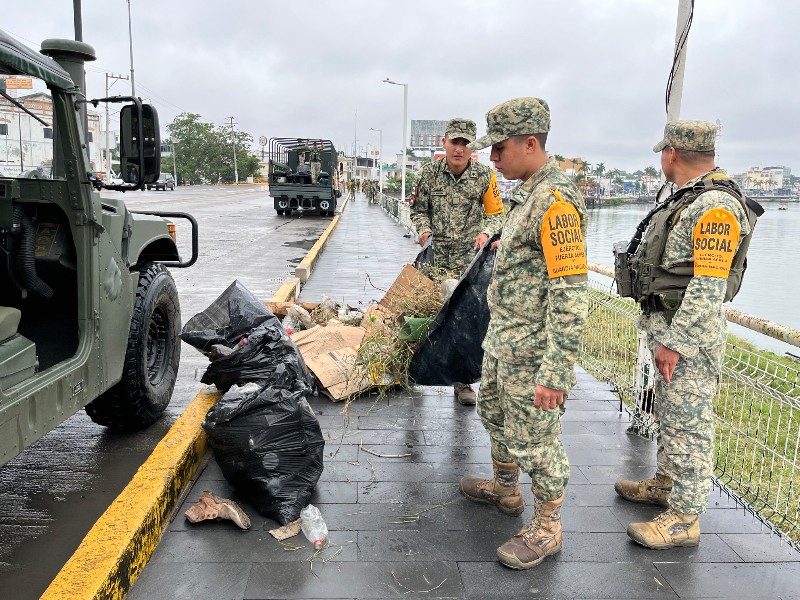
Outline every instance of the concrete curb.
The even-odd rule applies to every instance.
[[[348,197],[342,204],[339,213],[335,215],[331,222],[322,235],[312,247],[296,268],[295,273],[296,277],[299,278],[301,284],[305,284],[308,280],[314,267],[333,232],[334,231],[349,200]]]
[[[192,480],[207,449],[207,438],[201,426],[207,412],[222,397],[219,392],[200,391],[160,442],[129,483],[89,531],[76,551],[63,567],[42,596],[42,600],[122,600],[145,567],[156,547],[185,486]],[[300,264],[307,263],[309,274],[342,215],[337,214]],[[271,300],[275,302],[295,301],[300,292],[301,278],[293,277],[281,286]],[[341,206],[341,213],[347,204],[346,199]]]

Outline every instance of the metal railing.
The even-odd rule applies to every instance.
[[[378,197],[379,202],[388,215],[392,217],[409,230],[413,229],[410,217],[410,207],[408,204],[386,194],[379,194]]]
[[[716,434],[714,480],[720,489],[796,549],[800,549],[800,362],[761,350],[730,335],[726,347],[719,391],[714,400]],[[626,410],[631,416],[630,432],[649,437],[657,433],[657,425],[653,417],[652,368],[649,364],[636,365],[641,343],[633,322],[640,311],[637,304],[614,293],[610,284],[593,277],[590,283],[590,304],[588,325],[583,340],[581,364],[588,372],[612,385],[620,399],[620,410]],[[729,308],[727,314],[728,320],[797,346],[800,332]],[[614,274],[600,265],[590,265],[591,271],[610,278]]]

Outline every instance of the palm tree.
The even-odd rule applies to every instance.
[[[565,159],[563,155],[558,154],[554,154],[553,157],[556,161],[558,163],[559,169],[561,164],[561,163],[565,161]]]
[[[605,170],[605,166],[603,162],[596,164],[595,170],[595,174],[597,175],[597,195],[599,198],[600,191],[600,187],[602,175]]]

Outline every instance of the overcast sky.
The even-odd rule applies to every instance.
[[[192,112],[218,125],[232,115],[240,128],[254,136],[331,138],[337,147],[352,152],[355,137],[361,152],[378,146],[380,135],[369,128],[382,129],[384,158],[401,151],[403,88],[382,83],[386,77],[409,85],[408,119],[447,119],[459,115],[477,120],[479,135],[485,131],[485,112],[500,102],[518,96],[540,96],[549,102],[553,121],[547,150],[630,171],[660,165],[651,148],[660,138],[665,120],[665,86],[673,55],[678,0],[503,0],[417,1],[131,0],[136,93],[157,106],[163,127],[182,112]],[[800,80],[799,3],[782,0],[697,0],[689,41],[681,117],[722,122],[718,164],[735,173],[752,166],[787,165],[800,174],[800,119],[796,118]],[[96,49],[98,60],[86,66],[90,97],[103,95],[106,73],[130,75],[127,0],[83,0],[83,38]],[[74,37],[72,0],[3,1],[1,28],[36,49],[45,37]],[[115,83],[111,93],[123,93],[129,81]]]

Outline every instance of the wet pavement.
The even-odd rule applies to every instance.
[[[652,552],[635,544],[624,533],[629,522],[651,518],[659,508],[630,504],[615,495],[612,482],[619,477],[638,479],[652,475],[655,463],[654,443],[624,433],[629,423],[610,387],[578,369],[578,384],[571,394],[561,436],[573,467],[563,512],[565,533],[563,551],[530,571],[516,572],[500,566],[494,550],[530,519],[531,493],[526,475],[523,492],[528,508],[522,517],[508,517],[491,508],[469,502],[457,492],[457,481],[466,473],[488,476],[491,470],[488,438],[473,408],[455,403],[450,387],[422,387],[385,396],[365,395],[349,405],[348,410],[320,396],[309,399],[326,434],[325,469],[311,501],[320,508],[331,532],[331,546],[317,556],[302,535],[281,545],[267,533],[278,524],[259,515],[248,503],[240,501],[254,523],[246,532],[227,521],[189,524],[182,514],[206,490],[239,500],[211,456],[163,536],[162,541],[128,596],[130,600],[178,599],[441,598],[775,598],[799,599],[800,555],[762,531],[760,525],[715,490],[700,524],[704,533],[699,547]],[[358,202],[349,205],[301,297],[317,301],[322,293],[353,304],[380,297],[406,261],[416,254],[416,246],[379,207]]]
[[[93,423],[82,410],[0,469],[0,598],[12,600],[38,599],[89,530],[123,488],[201,388],[196,374],[207,366],[207,359],[185,343],[173,398],[164,417],[145,431],[125,435],[112,433]],[[200,258],[192,268],[171,270],[179,292],[183,323],[209,304],[237,277],[259,297],[270,298],[330,222],[332,218],[313,216],[278,217],[263,186],[179,186],[176,191],[104,192],[102,196],[123,196],[131,209],[190,212],[198,221],[200,229]],[[190,255],[190,231],[184,222],[176,221],[182,257]]]

